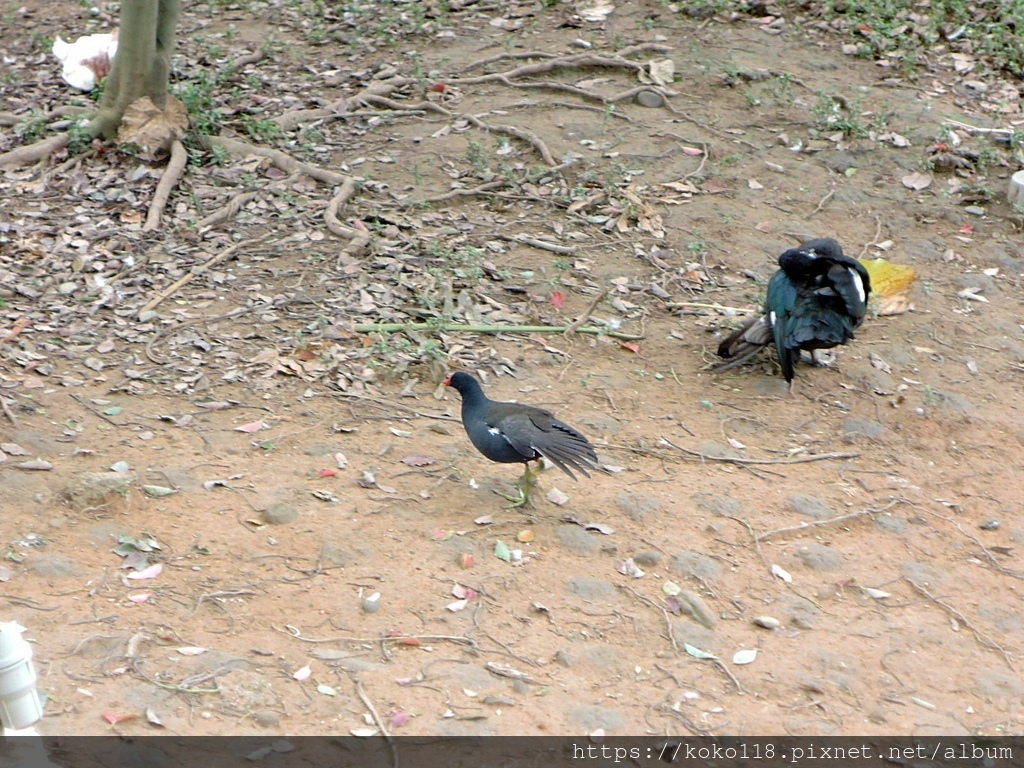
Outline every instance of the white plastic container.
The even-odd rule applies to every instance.
[[[1024,205],[1024,169],[1013,174],[1008,185],[1007,198],[1011,206],[1015,206]]]
[[[23,639],[22,633],[25,629],[15,622],[0,623],[0,725],[5,729],[25,729],[42,719],[43,713],[43,706],[36,687],[36,675],[32,660],[33,653],[31,645]]]

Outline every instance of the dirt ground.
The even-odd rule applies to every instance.
[[[252,162],[192,167],[172,197],[162,230],[143,233],[140,223],[162,167],[107,149],[58,170],[7,170],[0,179],[0,330],[23,329],[0,348],[2,546],[0,617],[26,625],[47,703],[43,734],[346,734],[384,727],[392,734],[1020,734],[1024,728],[1021,472],[1024,359],[1021,220],[1003,196],[1015,164],[993,134],[954,129],[974,155],[959,172],[926,169],[935,140],[952,141],[946,120],[1005,130],[1024,120],[1010,87],[993,80],[982,91],[940,51],[931,70],[908,77],[853,55],[811,15],[688,17],[656,2],[620,2],[604,21],[583,21],[571,5],[480,5],[433,17],[430,4],[381,5],[375,20],[357,3],[319,14],[306,3],[188,6],[174,67],[178,84],[197,82],[270,39],[271,52],[217,92],[225,123],[338,104],[376,80],[408,78],[391,99],[290,131],[273,145],[362,180],[339,219],[372,232],[369,253],[351,259],[323,223],[332,188]],[[913,266],[912,312],[870,318],[831,368],[800,367],[790,395],[768,351],[754,364],[721,375],[709,371],[719,339],[761,300],[778,252],[812,236],[835,236],[851,255]],[[439,386],[447,369],[480,371],[492,396],[544,405],[591,437],[610,472],[578,483],[547,470],[534,511],[505,510],[493,489],[510,489],[519,468],[490,464],[471,447],[458,420],[458,395]],[[51,109],[74,99],[38,37],[76,36],[107,19],[76,4],[29,4],[2,19],[8,65],[3,109]],[[673,61],[677,77],[652,104],[598,101],[642,86],[636,70],[590,61],[490,80],[480,76],[549,61],[548,55]],[[440,323],[563,325],[590,310],[588,325],[639,337],[439,331]],[[434,323],[409,333],[361,333],[355,323]],[[243,191],[255,191],[229,221],[198,223]],[[245,242],[231,259],[200,269],[233,242]],[[521,133],[486,132],[466,116]],[[544,498],[554,488],[569,496],[561,507]]]

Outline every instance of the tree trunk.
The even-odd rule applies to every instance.
[[[176,28],[180,7],[180,0],[122,0],[121,7],[118,47],[98,110],[86,128],[90,134],[111,140],[115,138],[126,108],[141,97],[148,96],[156,107],[162,109],[166,106],[171,55],[174,45]]]

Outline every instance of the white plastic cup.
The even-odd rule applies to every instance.
[[[1012,175],[1008,185],[1007,198],[1011,206],[1024,205],[1024,170],[1020,170]]]
[[[24,628],[14,622],[0,623],[0,726],[6,729],[25,729],[42,719],[43,707],[36,686],[36,674],[32,661],[33,652],[31,645],[21,637]]]

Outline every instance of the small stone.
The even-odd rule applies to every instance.
[[[158,312],[151,310],[147,310],[140,313],[138,318],[140,322],[145,323],[155,319],[158,317]]]
[[[883,425],[873,420],[850,417],[843,422],[842,429],[843,435],[847,442],[853,442],[858,437],[863,437],[875,440],[881,438],[885,430]]]
[[[662,560],[662,553],[655,551],[648,551],[637,554],[633,557],[633,561],[638,565],[651,567],[656,565]]]
[[[833,516],[831,508],[823,501],[815,496],[804,494],[793,494],[787,498],[787,506],[793,511],[803,515],[817,519],[825,519]]]
[[[811,543],[801,547],[797,552],[797,556],[805,566],[813,570],[820,570],[833,571],[842,569],[845,557],[839,552],[829,547],[816,543]]]
[[[265,522],[271,525],[281,525],[291,523],[297,520],[299,516],[298,510],[293,505],[282,502],[273,504],[263,511],[263,517]]]
[[[690,551],[682,551],[673,555],[672,564],[673,570],[681,576],[689,578],[695,578],[701,580],[713,580],[718,577],[720,569],[716,561],[701,553]]]
[[[657,92],[650,90],[643,90],[636,94],[636,102],[641,106],[647,108],[657,108],[663,106],[664,102],[664,98]]]
[[[771,630],[781,627],[781,623],[777,618],[765,615],[756,617],[751,621],[757,626]]]
[[[376,613],[380,609],[381,599],[381,595],[378,591],[374,593],[362,601],[361,607],[364,612],[370,614]]]
[[[39,554],[30,561],[30,569],[37,575],[44,578],[64,578],[74,576],[77,569],[74,561],[69,557],[62,555]]]
[[[569,590],[574,594],[589,600],[594,600],[606,597],[614,591],[613,585],[608,581],[603,579],[588,577],[579,577],[569,581]]]
[[[277,728],[280,724],[280,715],[276,711],[270,710],[262,710],[255,713],[253,717],[255,723],[259,726],[265,728]]]
[[[987,531],[998,530],[1000,527],[1000,522],[997,520],[990,520],[980,524],[979,527],[983,530],[989,530]]]
[[[986,212],[984,208],[977,206],[966,206],[964,209],[965,213],[976,216],[984,216]]]
[[[556,535],[562,545],[574,552],[581,555],[591,555],[597,553],[601,547],[597,538],[599,534],[590,533],[578,526],[572,525],[560,526],[556,531]]]
[[[634,520],[638,521],[644,518],[647,514],[655,512],[660,508],[661,502],[656,498],[645,493],[626,491],[615,496],[615,502],[621,511]]]
[[[702,598],[694,592],[684,591],[676,596],[682,613],[692,618],[703,626],[709,629],[714,629],[717,624],[718,617]]]

